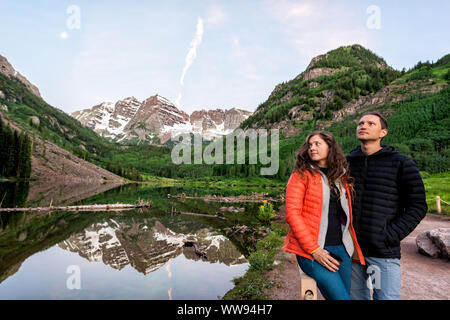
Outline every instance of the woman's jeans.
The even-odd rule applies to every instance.
[[[343,245],[336,246],[325,246],[324,249],[337,255],[343,259],[339,266],[339,270],[335,272],[330,271],[315,260],[311,260],[297,255],[297,260],[300,267],[306,274],[315,280],[320,291],[326,300],[350,300],[351,272],[352,274],[352,261]]]

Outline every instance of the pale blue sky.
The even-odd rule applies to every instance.
[[[388,64],[399,70],[412,67],[420,60],[435,61],[450,51],[449,21],[450,1],[364,1],[227,0],[129,1],[101,0],[0,0],[0,54],[6,57],[14,67],[39,88],[44,100],[68,113],[90,107],[104,101],[114,101],[130,96],[142,100],[158,93],[175,103],[181,93],[180,108],[189,114],[196,109],[230,108],[235,107],[253,111],[266,99],[277,84],[290,80],[303,71],[313,57],[343,45],[359,43],[385,59]],[[199,17],[202,21],[203,33],[196,47],[196,55],[186,72],[183,86],[180,82],[191,42],[195,39]],[[73,4],[80,9],[80,29],[70,29],[67,24],[74,16],[66,11]],[[371,4],[379,8],[379,29],[368,28],[367,22],[373,21],[373,12],[366,13]],[[66,38],[61,37],[61,33],[66,33]]]

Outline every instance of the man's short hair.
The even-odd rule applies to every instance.
[[[379,117],[382,129],[388,129],[388,124],[386,118],[382,116],[379,112],[373,111],[363,114],[363,116],[361,118],[367,115],[374,115],[378,117]]]

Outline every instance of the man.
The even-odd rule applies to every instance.
[[[352,269],[351,298],[357,300],[370,300],[370,294],[369,283],[372,283],[373,293],[373,300],[393,300],[400,299],[401,280],[400,275],[400,241],[413,231],[425,216],[428,208],[426,202],[424,185],[415,163],[408,157],[399,153],[394,147],[381,145],[381,141],[388,133],[388,127],[386,119],[380,114],[376,112],[368,112],[360,119],[355,132],[361,145],[352,151],[347,157],[350,167],[351,176],[355,179],[355,197],[353,206],[354,226],[358,241],[366,261],[366,267],[353,262]],[[370,273],[370,281],[367,281]]]

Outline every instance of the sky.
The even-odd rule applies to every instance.
[[[388,64],[398,70],[411,68],[419,61],[435,61],[450,52],[450,18],[450,0],[418,1],[354,1],[310,0],[306,1],[284,0],[170,0],[163,1],[123,0],[0,0],[0,54],[8,59],[13,67],[39,88],[42,98],[51,105],[69,113],[91,107],[105,101],[113,102],[132,96],[141,101],[156,94],[164,96],[190,115],[196,109],[237,108],[253,111],[266,100],[277,84],[291,80],[305,70],[312,58],[341,46],[360,44],[384,58]]]

